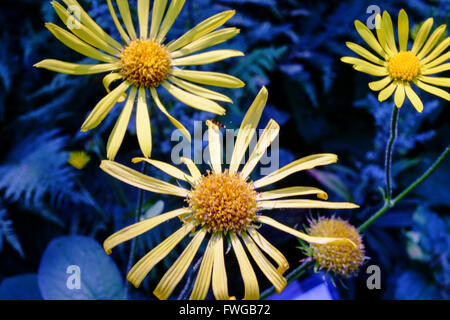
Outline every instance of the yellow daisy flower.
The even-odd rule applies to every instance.
[[[313,187],[297,186],[267,191],[257,191],[296,172],[336,162],[338,157],[333,154],[318,154],[305,157],[295,161],[256,181],[248,181],[248,178],[264,153],[279,133],[279,126],[274,120],[270,120],[246,163],[239,172],[239,166],[254,135],[267,100],[268,92],[264,87],[256,98],[245,116],[241,125],[228,169],[223,170],[220,136],[220,128],[211,121],[207,121],[211,172],[203,175],[191,159],[181,158],[187,167],[189,174],[169,164],[152,159],[136,158],[132,162],[145,161],[173,177],[190,185],[190,190],[142,174],[116,162],[107,160],[102,161],[101,168],[110,175],[129,184],[148,191],[177,196],[186,200],[187,205],[179,209],[136,223],[113,234],[104,241],[104,249],[109,255],[114,247],[146,232],[167,220],[177,217],[182,221],[182,227],[154,248],[133,266],[126,278],[137,287],[156,264],[166,257],[175,246],[190,233],[194,234],[190,243],[172,266],[161,279],[153,293],[160,299],[167,299],[183,277],[202,243],[205,238],[209,237],[190,299],[205,299],[211,282],[214,295],[216,299],[233,299],[228,295],[227,274],[225,269],[224,246],[224,239],[229,239],[237,260],[245,287],[245,299],[258,299],[260,295],[258,281],[254,270],[244,248],[244,245],[257,265],[279,293],[284,289],[287,283],[282,274],[289,268],[288,262],[281,252],[272,245],[257,231],[260,225],[267,225],[278,229],[311,243],[324,244],[336,241],[343,241],[343,238],[321,237],[313,237],[286,226],[267,216],[260,214],[261,211],[285,208],[312,208],[343,209],[358,208],[356,204],[341,202],[331,202],[319,200],[291,198],[296,196],[313,195],[324,200],[328,197],[325,191]],[[266,254],[276,262],[277,268],[267,259]]]
[[[103,82],[108,93],[95,107],[83,124],[81,130],[86,131],[94,128],[100,124],[118,101],[123,101],[128,91],[128,99],[109,137],[107,145],[107,159],[114,159],[123,140],[136,99],[136,128],[139,145],[144,156],[150,157],[152,146],[151,126],[147,102],[147,96],[151,97],[160,111],[190,140],[190,135],[184,126],[169,114],[159,98],[156,88],[160,85],[178,100],[191,107],[223,116],[226,110],[215,101],[232,102],[230,98],[215,91],[205,88],[193,83],[230,88],[238,88],[245,85],[242,81],[227,74],[183,69],[184,66],[205,65],[232,57],[243,56],[242,52],[235,50],[215,50],[197,53],[229,39],[240,33],[238,28],[224,28],[216,30],[234,15],[235,11],[225,11],[206,19],[177,39],[166,44],[165,38],[183,7],[185,0],[172,0],[168,6],[168,0],[154,0],[153,5],[151,23],[149,28],[150,0],[138,0],[137,5],[139,28],[139,37],[136,31],[127,0],[116,1],[125,29],[121,25],[111,0],[107,1],[112,18],[122,38],[121,44],[106,33],[82,8],[76,0],[63,0],[68,8],[55,1],[50,3],[70,32],[50,22],[45,25],[55,37],[67,46],[85,56],[101,61],[99,64],[76,64],[47,58],[34,66],[54,71],[74,75],[82,75],[109,72],[104,78]],[[123,82],[113,90],[109,89],[110,84],[118,79]],[[70,14],[69,10],[79,12],[79,20]]]
[[[379,13],[376,17],[376,37],[362,22],[355,20],[355,28],[360,35],[381,59],[360,45],[350,42],[346,43],[347,47],[367,60],[351,57],[342,57],[341,61],[352,64],[354,69],[374,76],[383,77],[383,79],[369,83],[369,88],[374,91],[379,91],[378,98],[380,102],[388,99],[393,93],[395,104],[399,109],[403,104],[406,95],[418,112],[422,112],[423,104],[421,100],[411,87],[411,82],[423,90],[450,101],[450,93],[434,86],[450,87],[450,78],[444,77],[430,77],[435,74],[450,70],[450,63],[446,63],[450,58],[450,52],[443,53],[450,44],[450,37],[445,38],[442,42],[438,42],[445,32],[446,25],[441,25],[427,38],[433,25],[433,18],[427,19],[420,28],[410,50],[408,50],[409,22],[406,12],[402,9],[398,16],[398,35],[399,51],[396,45],[392,21],[388,12],[384,11],[382,17]]]

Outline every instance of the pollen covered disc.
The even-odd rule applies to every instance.
[[[222,173],[210,173],[202,178],[193,188],[189,194],[187,200],[197,222],[203,226],[207,227],[210,232],[223,231],[230,231],[241,232],[246,230],[253,221],[257,212],[257,194],[252,184],[247,182],[238,174],[230,174],[227,170]]]
[[[419,75],[421,66],[420,67],[420,62],[416,55],[410,51],[402,51],[389,58],[388,69],[390,74],[393,79],[411,82],[414,79]]]
[[[129,43],[129,45],[123,49],[119,55],[122,75],[129,81],[138,86],[150,88],[157,86],[168,77],[171,65],[171,58],[169,53],[164,46],[152,40],[144,40],[138,39]]]

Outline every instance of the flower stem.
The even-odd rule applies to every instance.
[[[389,202],[386,201],[382,208],[374,214],[361,225],[359,226],[358,230],[362,231],[365,229],[386,212],[401,200],[414,189],[431,175],[439,166],[444,160],[450,151],[450,146],[447,146],[446,148],[436,160],[423,174],[412,183],[397,196],[393,200]]]
[[[399,109],[394,105],[392,114],[390,132],[390,137],[387,144],[385,161],[386,183],[386,201],[389,205],[391,203],[392,191],[392,182],[391,171],[392,161],[393,147],[397,134],[397,125],[398,121]]]
[[[144,191],[143,189],[139,189],[136,209],[135,218],[136,222],[139,222],[142,212],[143,202],[144,196]],[[136,246],[137,239],[136,237],[132,239],[130,252],[127,264],[127,275],[130,270],[133,264],[134,258],[134,254]],[[124,294],[124,300],[128,300],[128,294],[130,286],[130,284],[126,278],[125,277]],[[141,173],[145,175],[147,167],[147,162],[144,162],[141,169]]]

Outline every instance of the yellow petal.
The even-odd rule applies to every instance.
[[[34,65],[34,67],[47,69],[52,71],[74,75],[81,75],[94,74],[117,70],[117,69],[121,68],[115,63],[95,64],[79,64],[71,63],[53,59],[46,59]]]
[[[225,266],[224,256],[223,249],[223,238],[221,234],[216,234],[212,236],[213,246],[214,257],[212,277],[212,287],[214,295],[217,300],[231,300],[235,298],[228,295],[227,276]]]
[[[191,93],[196,95],[207,99],[219,101],[232,103],[232,100],[228,97],[224,95],[214,91],[205,88],[191,83],[177,78],[173,76],[169,76],[168,80],[177,86]]]
[[[149,12],[150,10],[150,0],[138,0],[138,14],[139,26],[140,38],[143,39],[147,39],[148,31]]]
[[[317,166],[321,166],[326,165],[337,162],[337,156],[334,154],[316,154],[310,156],[304,157],[293,162],[264,177],[254,182],[254,187],[257,189],[268,185],[276,182],[296,172],[304,170],[308,170],[313,168]]]
[[[208,64],[216,62],[233,57],[242,56],[245,54],[240,51],[228,49],[221,50],[215,50],[193,55],[175,59],[172,60],[172,66],[180,66],[201,65]]]
[[[188,300],[202,300],[206,299],[207,294],[209,290],[210,285],[214,258],[213,243],[211,239],[208,244],[204,254],[202,260],[196,280],[191,294]]]
[[[381,56],[384,57],[385,55],[384,51],[380,44],[377,40],[373,34],[367,27],[367,26],[358,20],[355,21],[355,26],[357,31],[360,35],[367,43],[371,48]]]
[[[208,145],[211,164],[211,168],[213,169],[214,173],[220,174],[222,171],[221,167],[222,161],[222,157],[223,153],[222,152],[221,137],[220,128],[209,120],[207,119],[206,124],[208,127]]]
[[[93,32],[100,38],[104,40],[117,49],[121,51],[122,45],[106,33],[89,15],[76,0],[63,0],[64,3],[69,7],[73,6],[78,7],[80,14],[80,22]]]
[[[116,103],[130,86],[128,82],[125,81],[112,91],[105,96],[95,107],[91,112],[88,117],[83,124],[80,131],[87,131],[92,129],[99,125],[110,111]]]
[[[263,86],[245,115],[240,127],[230,162],[229,170],[230,174],[236,173],[239,167],[241,161],[244,156],[251,141],[255,133],[263,111],[265,107],[268,97],[268,90]]]
[[[225,74],[221,73],[191,70],[171,69],[171,74],[177,77],[190,81],[202,84],[221,87],[232,88],[240,88],[246,85],[245,83],[235,77]]]
[[[108,7],[110,12],[110,14],[114,22],[119,33],[124,41],[128,43],[130,40],[129,36],[128,35],[123,28],[119,21],[115,12],[114,7],[111,1],[112,0],[107,0]]]
[[[51,23],[46,23],[45,25],[47,28],[54,36],[68,47],[77,52],[85,56],[98,60],[105,62],[112,63],[118,62],[120,60],[116,57],[114,57],[98,50],[86,43],[82,41],[74,35],[67,31]]]
[[[412,53],[417,54],[422,47],[432,27],[433,23],[433,18],[428,18],[422,25],[419,30],[414,41],[411,51]]]
[[[349,242],[356,247],[355,243],[349,239],[344,238],[322,237],[317,237],[308,235],[286,226],[269,217],[265,216],[257,216],[256,219],[260,222],[264,224],[269,225],[284,232],[288,233],[309,243],[324,244],[335,242],[344,241]]]
[[[403,83],[400,82],[397,87],[394,97],[394,101],[396,106],[399,108],[402,106],[405,98],[405,91]]]
[[[383,79],[371,82],[368,84],[370,89],[374,91],[379,91],[386,87],[392,80],[393,79],[389,76],[388,76],[384,78]]]
[[[450,69],[450,63],[445,63],[438,66],[432,68],[426,69],[421,72],[423,76],[424,75],[430,75],[440,73],[445,71],[449,71]]]
[[[318,198],[326,200],[329,198],[326,192],[320,189],[312,187],[294,186],[295,187],[290,187],[279,189],[262,192],[258,194],[258,200],[260,201],[271,200],[289,197],[305,195],[317,195]]]
[[[392,56],[396,53],[390,49],[386,42],[386,40],[382,25],[382,18],[380,14],[377,14],[375,18],[376,32],[377,38],[381,46],[384,51],[382,57],[386,59],[388,56]]]
[[[287,208],[313,208],[336,209],[348,209],[359,208],[359,206],[355,204],[346,202],[333,202],[316,200],[300,199],[290,199],[288,200],[278,200],[258,201],[257,207],[261,210],[267,210]]]
[[[111,92],[110,88],[109,88],[112,83],[118,80],[119,80],[123,79],[123,75],[121,73],[117,72],[115,73],[110,73],[103,78],[103,81],[102,81],[105,88],[108,93]]]
[[[150,157],[152,149],[152,139],[150,118],[147,105],[145,88],[140,86],[138,93],[137,107],[136,114],[136,131],[139,144],[140,148],[142,152],[145,157]]]
[[[369,74],[375,76],[386,76],[389,74],[387,70],[387,68],[377,67],[370,67],[359,65],[354,65],[353,68],[358,71],[361,72]]]
[[[152,39],[156,39],[157,34],[167,5],[167,0],[154,0],[153,4],[152,17],[151,23],[150,38]]]
[[[435,49],[427,56],[423,59],[421,60],[421,64],[427,68],[430,68],[438,65],[450,59],[450,51],[437,58],[440,54],[450,46],[450,37],[447,37],[447,38],[437,45]]]
[[[278,136],[280,128],[277,122],[271,119],[264,130],[259,139],[255,147],[248,160],[241,171],[241,176],[244,180],[249,176],[254,169],[261,158],[265,153],[267,149],[275,139]]]
[[[155,88],[150,88],[150,93],[158,108],[169,120],[188,140],[190,143],[191,141],[191,136],[188,130],[177,120],[172,116],[169,113],[160,100],[160,99]]]
[[[277,271],[282,274],[289,269],[289,264],[287,260],[281,252],[268,241],[259,233],[252,227],[248,232],[252,238],[259,247],[261,249],[273,259],[278,265]]]
[[[217,14],[203,21],[176,40],[168,45],[167,48],[170,52],[176,51],[178,49],[212,31],[224,24],[227,21],[235,14],[235,10],[229,10]]]
[[[194,181],[195,181],[199,180],[202,176],[198,168],[194,162],[191,159],[182,157],[181,156],[180,161],[185,164],[190,172],[190,173],[194,179]]]
[[[245,293],[244,300],[259,300],[259,287],[257,278],[252,266],[242,245],[240,241],[234,232],[230,233],[230,237],[231,243],[237,259],[244,284],[245,288]]]
[[[129,36],[130,36],[131,40],[135,40],[137,37],[135,29],[133,23],[130,11],[128,0],[116,0],[117,5],[123,21]]]
[[[161,84],[165,89],[177,99],[183,103],[187,105],[196,109],[213,113],[220,115],[225,115],[225,109],[215,102],[208,99],[203,98],[187,92],[166,81]]]
[[[100,165],[100,168],[110,175],[119,180],[133,186],[149,191],[162,194],[168,194],[181,197],[186,197],[189,191],[185,189],[155,178],[147,176],[139,172],[116,162],[107,160],[103,160]]]
[[[261,270],[267,278],[272,284],[275,288],[275,290],[278,294],[282,292],[287,284],[286,280],[275,268],[259,249],[252,239],[246,234],[242,234],[242,238],[248,250],[256,263]]]
[[[423,104],[421,100],[418,95],[414,92],[409,83],[407,83],[405,87],[405,92],[407,96],[413,105],[416,110],[420,113],[423,111]]]
[[[397,49],[395,42],[395,38],[393,29],[393,25],[392,20],[388,12],[384,11],[382,15],[382,26],[386,41],[387,47],[388,45],[390,49],[396,53],[398,52]]]
[[[159,169],[164,172],[177,179],[185,181],[192,181],[193,179],[192,177],[179,169],[165,162],[155,160],[151,159],[137,157],[132,159],[133,164],[134,163],[138,163],[142,161],[144,161]]]
[[[419,80],[420,81],[417,81],[416,85],[423,90],[440,97],[448,101],[450,101],[450,94],[444,90],[435,87],[424,83]]]
[[[409,22],[408,17],[404,9],[401,9],[398,16],[398,31],[399,45],[400,51],[407,51],[407,47],[409,32]]]
[[[132,267],[127,276],[128,281],[129,281],[137,288],[139,287],[142,281],[147,275],[155,265],[165,258],[182,239],[194,228],[194,224],[188,223],[185,224],[178,230],[154,248],[142,258]]]
[[[172,0],[170,4],[164,19],[159,29],[159,31],[156,40],[161,43],[163,42],[166,35],[169,31],[179,14],[184,5],[185,1],[186,0]]]
[[[239,29],[235,28],[225,28],[210,33],[192,42],[180,49],[176,51],[171,53],[171,58],[177,58],[185,56],[199,51],[213,46],[225,42],[240,33]]]
[[[121,145],[127,129],[133,108],[136,99],[137,89],[133,87],[130,91],[128,99],[109,137],[107,144],[107,158],[110,160],[114,160]]]
[[[393,93],[397,87],[397,82],[395,81],[391,83],[387,86],[387,87],[380,91],[378,95],[378,100],[381,102],[389,98]]]
[[[442,25],[436,29],[429,38],[423,47],[418,54],[417,57],[419,60],[426,56],[435,46],[438,41],[440,40],[441,36],[445,33],[446,25]]]
[[[369,51],[361,46],[357,44],[350,42],[346,42],[347,47],[359,55],[372,62],[383,66],[387,63],[386,62],[377,57]]]
[[[421,81],[434,85],[439,86],[450,87],[450,78],[444,77],[434,77],[424,76],[420,76],[418,79]]]
[[[167,300],[171,294],[186,272],[199,248],[206,234],[206,229],[202,229],[198,231],[194,237],[182,253],[175,262],[170,268],[164,275],[153,292],[155,296],[161,300]]]
[[[138,222],[116,232],[110,236],[104,241],[103,246],[105,251],[108,255],[112,253],[112,249],[121,244],[144,233],[165,222],[169,220],[184,214],[190,213],[190,208],[182,208],[161,214],[152,218],[148,219]]]

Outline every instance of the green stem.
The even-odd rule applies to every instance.
[[[144,200],[144,190],[139,188],[137,203],[136,213],[135,218],[136,222],[139,222],[141,217]],[[131,242],[131,247],[129,256],[127,264],[127,275],[128,273],[132,267],[134,259],[134,254],[137,242],[137,238],[133,238]],[[125,300],[127,300],[129,291],[130,285],[129,281],[125,278],[124,299]],[[147,162],[144,162],[142,166],[141,173],[145,175],[147,167]]]
[[[447,146],[445,150],[441,154],[431,166],[418,178],[396,197],[390,202],[386,202],[381,209],[374,214],[361,225],[357,230],[362,231],[365,229],[386,212],[401,200],[414,189],[431,175],[439,166],[444,160],[450,151],[450,146]]]
[[[394,141],[395,141],[397,134],[397,126],[398,120],[399,110],[394,104],[391,121],[390,133],[390,137],[388,141],[386,152],[385,164],[386,178],[386,200],[389,205],[391,202],[392,191],[391,182],[392,181],[391,174],[392,158]]]
[[[311,262],[307,261],[308,262],[305,262],[300,265],[286,276],[287,283],[291,283],[293,281],[297,279],[306,272],[307,267],[309,266]],[[272,286],[261,293],[260,298],[261,300],[266,298],[274,293],[275,293],[275,288]]]

